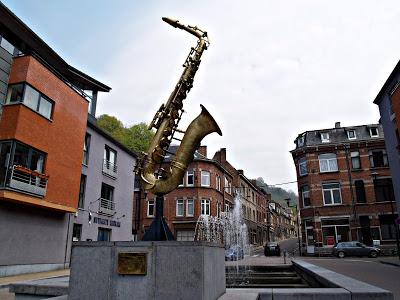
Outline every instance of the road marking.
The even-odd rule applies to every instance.
[[[251,257],[258,257],[260,255],[254,255]]]

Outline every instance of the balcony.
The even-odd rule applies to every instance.
[[[116,178],[117,176],[117,165],[107,160],[103,160],[103,165],[102,172],[106,175],[111,176],[109,177]]]
[[[11,174],[9,184],[10,188],[16,189],[36,195],[43,197],[46,195],[48,176],[44,174],[31,170],[21,166],[14,165]]]
[[[99,206],[99,210],[98,213],[106,215],[112,216],[116,213],[115,210],[115,204],[113,200],[108,199],[100,198]]]

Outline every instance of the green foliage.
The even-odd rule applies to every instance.
[[[256,179],[257,183],[257,185],[263,189],[268,193],[272,194],[272,200],[273,200],[279,203],[284,206],[287,206],[287,203],[285,199],[289,198],[292,199],[291,204],[292,206],[294,203],[298,203],[298,197],[294,192],[290,190],[288,191],[282,188],[273,186],[270,186],[266,183],[264,181],[262,177],[260,177]]]
[[[134,125],[130,127],[125,127],[122,122],[115,117],[104,114],[100,116],[97,120],[97,124],[98,126],[124,145],[130,150],[139,154],[142,151],[147,151],[150,143],[154,135],[154,132],[148,129],[146,124],[142,122]]]

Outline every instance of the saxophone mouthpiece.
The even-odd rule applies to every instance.
[[[162,20],[172,26],[176,28],[179,22],[178,20],[172,19],[167,17],[163,17]]]

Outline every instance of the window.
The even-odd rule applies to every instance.
[[[355,180],[355,185],[356,193],[357,203],[366,203],[366,195],[365,191],[364,182],[363,180]]]
[[[33,110],[37,112],[48,119],[51,119],[53,108],[53,101],[52,101],[44,95],[29,85],[27,84],[17,84],[9,87],[6,103],[10,104],[13,103],[22,103]]]
[[[80,189],[79,193],[79,197],[78,208],[84,208],[85,191],[86,183],[86,175],[82,174],[81,173]]]
[[[18,142],[17,141],[15,148],[15,150],[13,160],[13,165],[19,165],[29,169],[33,171],[38,171],[36,172],[42,173],[44,172],[44,168],[45,154],[33,149],[30,147],[25,145]]]
[[[83,151],[83,155],[82,164],[86,166],[88,165],[89,157],[90,142],[91,136],[87,133],[86,132],[84,143]]]
[[[332,153],[329,153],[325,154],[320,154],[319,157],[320,172],[334,172],[338,171],[338,167],[337,163],[336,154]]]
[[[1,40],[0,45],[0,46],[12,55],[14,54],[15,47],[3,37],[0,37]]]
[[[177,186],[179,187],[184,187],[185,181],[185,173],[182,178],[182,182]]]
[[[395,240],[396,238],[396,230],[395,219],[397,218],[397,214],[388,214],[386,215],[379,215],[380,226],[382,238],[382,240]]]
[[[217,217],[221,217],[221,213],[222,209],[221,207],[221,203],[217,203]]]
[[[191,171],[187,171],[187,186],[194,186],[194,172],[192,169]]]
[[[224,188],[227,193],[230,194],[232,193],[231,188],[231,183],[226,176],[224,179]]]
[[[177,230],[176,239],[178,241],[194,241],[195,232],[192,230]]]
[[[205,186],[209,187],[210,185],[210,172],[206,171],[201,171],[201,186]]]
[[[7,94],[6,103],[18,103],[23,101],[24,84],[17,84],[9,87]]]
[[[187,203],[186,212],[186,216],[190,217],[193,216],[194,216],[194,200],[192,199],[187,199],[186,205]]]
[[[82,227],[82,226],[83,225],[79,224],[74,223],[73,226],[72,242],[73,241],[81,241]]]
[[[322,185],[324,204],[326,205],[330,205],[341,204],[341,202],[340,183],[323,183]]]
[[[98,230],[98,236],[97,240],[100,241],[110,241],[111,239],[111,229],[103,228],[99,227]]]
[[[107,146],[105,146],[104,153],[104,159],[107,163],[108,161],[108,168],[110,168],[116,165],[117,153],[116,151]]]
[[[372,168],[383,167],[387,167],[388,165],[388,159],[386,151],[387,150],[371,150],[369,151],[369,155],[370,163]]]
[[[183,199],[180,199],[176,200],[176,216],[184,216],[184,201]]]
[[[361,169],[361,165],[360,154],[358,151],[354,151],[350,153],[351,159],[351,161],[352,169]]]
[[[357,138],[356,135],[356,131],[354,130],[349,130],[348,129],[347,134],[349,140],[353,140]]]
[[[374,185],[376,201],[377,202],[395,201],[394,190],[393,191],[392,179],[390,178],[380,178],[374,180]]]
[[[102,199],[106,199],[112,201],[113,201],[114,187],[111,186],[104,183],[102,183],[101,193],[101,197]]]
[[[201,202],[201,214],[204,215],[210,215],[210,200],[208,199],[202,199]]]
[[[225,212],[229,212],[230,211],[230,207],[229,204],[225,204]]]
[[[307,166],[307,161],[306,157],[302,157],[301,159],[300,157],[298,164],[299,168],[299,172],[300,176],[306,175],[308,173]]]
[[[369,128],[370,136],[373,137],[379,137],[379,131],[377,127],[371,127]]]
[[[329,135],[329,133],[321,133],[321,141],[322,143],[326,143],[330,142]]]
[[[310,201],[309,186],[302,186],[301,189],[301,194],[303,202],[303,206],[306,207],[310,206],[311,205]]]
[[[11,155],[12,142],[0,142],[0,187],[5,185],[6,177],[7,173],[9,169],[9,166]]]
[[[216,182],[218,192],[219,191],[221,191],[221,177],[217,175],[216,178]]]
[[[154,217],[155,201],[153,200],[149,200],[147,203],[147,217]]]
[[[297,146],[299,147],[303,147],[304,145],[304,139],[305,141],[304,135],[300,137],[297,139]]]

